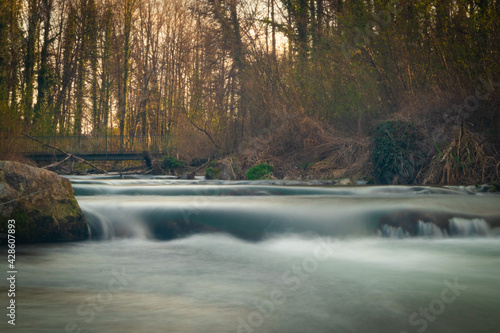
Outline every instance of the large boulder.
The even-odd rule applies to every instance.
[[[17,243],[51,242],[84,240],[88,238],[88,228],[83,214],[73,194],[73,189],[69,180],[61,177],[52,172],[11,161],[0,161],[0,234],[4,239],[7,229],[7,220],[15,219],[15,237]]]

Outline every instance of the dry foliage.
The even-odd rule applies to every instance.
[[[451,142],[447,149],[443,152],[439,152],[432,160],[428,168],[421,174],[422,184],[448,184],[452,185],[463,184],[475,184],[493,182],[498,182],[500,178],[500,163],[498,158],[499,154],[494,147],[483,140],[477,135],[462,127],[456,139]]]
[[[34,166],[36,165],[33,162],[21,154],[16,152],[22,151],[21,146],[20,148],[21,142],[16,135],[5,135],[1,134],[0,137],[0,160],[6,160],[15,161]]]
[[[275,130],[266,132],[248,141],[240,150],[240,158],[244,167],[248,167],[263,163],[268,163],[279,167],[275,169],[275,176],[299,179],[303,174],[298,168],[307,165],[307,173],[315,178],[337,178],[347,176],[359,176],[369,174],[369,136],[357,136],[349,137],[335,131],[327,124],[311,118],[303,114],[286,116],[275,119]]]
[[[188,162],[196,158],[205,158],[211,156],[215,149],[213,145],[203,132],[201,132],[195,128],[186,120],[184,116],[181,116],[178,122],[172,132],[172,140],[168,149],[179,159]]]

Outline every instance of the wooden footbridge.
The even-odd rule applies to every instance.
[[[56,147],[63,151],[74,155],[89,161],[106,160],[142,160],[145,150],[152,156],[165,154],[170,146],[171,142],[171,136],[124,136],[115,135],[111,136],[70,136],[34,137],[38,142],[33,139],[23,136],[17,150],[27,157],[36,161],[58,161],[67,157],[67,155],[49,146]],[[48,145],[44,145],[41,142]]]

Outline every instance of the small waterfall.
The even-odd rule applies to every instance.
[[[418,236],[424,237],[443,238],[447,237],[448,236],[446,230],[441,230],[438,226],[431,222],[426,222],[419,220],[417,225],[418,231]]]
[[[387,238],[398,238],[419,237],[430,238],[461,237],[495,235],[495,229],[490,230],[487,223],[493,228],[500,226],[499,197],[487,194],[471,195],[456,189],[419,186],[388,186],[326,187],[294,182],[281,186],[266,181],[258,182],[241,181],[235,182],[165,179],[109,179],[75,178],[72,182],[77,199],[88,220],[92,239],[128,238],[133,237],[167,240],[184,237],[197,233],[208,233],[219,232],[254,241],[278,234],[312,234],[336,237],[369,237],[377,234]]]
[[[401,226],[396,227],[385,224],[384,224],[378,232],[379,236],[381,236],[387,238],[394,238],[399,239],[406,238],[410,237],[410,236],[409,232],[404,230]]]
[[[109,239],[113,238],[114,234],[114,229],[110,220],[103,215],[98,212],[86,209],[83,209],[87,223],[89,227],[90,231],[90,239]]]
[[[82,208],[86,218],[90,231],[90,239],[96,240],[100,240],[104,239],[108,240],[116,237],[123,238],[138,238],[145,239],[150,238],[148,229],[140,219],[135,218],[129,214],[123,214],[123,212],[116,211],[112,215],[86,208]],[[110,219],[111,216],[116,217],[118,214],[118,218]]]
[[[482,218],[470,219],[456,217],[450,220],[449,231],[450,229],[450,235],[455,236],[467,237],[482,236],[487,236],[490,232],[490,228],[486,221]]]
[[[486,221],[482,218],[470,219],[458,217],[455,217],[449,220],[448,231],[446,229],[442,229],[432,222],[426,222],[419,220],[417,223],[417,232],[415,236],[430,238],[447,238],[448,236],[455,237],[484,237],[496,234],[494,228],[493,232]],[[410,233],[400,226],[396,227],[385,224],[380,227],[378,231],[379,236],[398,239],[411,237]]]
[[[447,232],[442,230],[438,226],[431,222],[425,222],[420,219],[417,223],[417,231],[416,236],[420,237],[433,238],[443,238],[447,237]],[[412,236],[409,231],[406,230],[401,226],[396,227],[385,224],[378,230],[378,235],[386,238],[395,238],[397,239],[408,238]]]

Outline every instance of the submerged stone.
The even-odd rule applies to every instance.
[[[7,231],[7,221],[12,219],[16,220],[15,227],[16,243],[27,243],[73,241],[88,239],[88,228],[83,214],[73,194],[73,189],[69,180],[61,177],[53,172],[29,166],[21,163],[10,161],[0,161],[0,214],[2,218],[0,224],[0,233],[4,238]]]

